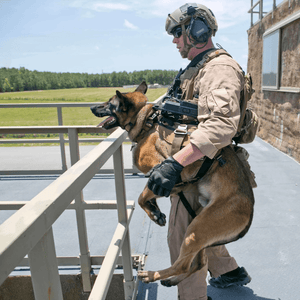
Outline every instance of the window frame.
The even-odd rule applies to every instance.
[[[263,35],[263,44],[264,42],[265,37],[266,37],[278,30],[279,30],[278,60],[277,70],[278,74],[276,85],[276,87],[264,86],[263,83],[263,61],[262,59],[262,64],[261,81],[262,91],[274,91],[285,92],[296,93],[300,93],[300,88],[296,87],[280,87],[281,75],[281,43],[282,34],[281,36],[282,28],[299,19],[300,17],[300,10],[295,13],[291,15],[279,22],[275,25],[268,29],[267,29]],[[264,48],[263,47],[263,51],[262,54],[264,52]]]
[[[281,74],[280,70],[281,62],[281,29],[278,29],[271,32],[267,35],[264,35],[263,40],[263,51],[262,70],[262,89],[265,90],[278,90],[280,86],[280,80]],[[277,53],[277,63],[276,78],[276,82],[275,86],[267,86],[263,85],[263,78],[264,72],[263,74],[264,62],[264,49],[265,43],[264,45],[265,39],[265,38],[269,37],[278,32],[278,36]]]

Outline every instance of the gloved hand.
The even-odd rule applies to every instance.
[[[184,167],[179,163],[172,157],[169,157],[161,163],[152,168],[148,182],[148,187],[155,195],[168,197],[175,184],[180,180],[180,174]]]

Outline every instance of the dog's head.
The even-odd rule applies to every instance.
[[[98,117],[108,117],[97,126],[101,127],[107,130],[119,126],[124,129],[128,123],[130,124],[142,107],[146,106],[147,98],[145,94],[147,91],[147,85],[144,80],[137,88],[134,92],[125,93],[121,93],[117,90],[115,95],[106,102],[99,105],[93,106],[90,108],[94,115]]]

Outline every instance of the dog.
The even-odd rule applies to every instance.
[[[197,182],[199,193],[199,198],[202,208],[197,211],[194,219],[188,227],[181,247],[179,256],[172,266],[166,269],[157,271],[139,271],[138,276],[142,281],[147,283],[160,280],[163,285],[168,286],[176,285],[189,276],[207,264],[207,258],[204,248],[230,243],[244,236],[248,231],[252,223],[254,204],[254,197],[250,181],[244,166],[230,145],[221,150],[222,159],[225,164],[221,164],[216,160],[202,179]],[[108,117],[97,126],[108,130],[119,126],[127,131],[130,140],[137,143],[134,149],[133,160],[135,165],[142,173],[146,174],[155,166],[171,155],[171,145],[164,140],[158,130],[159,126],[152,115],[156,115],[153,103],[148,103],[146,95],[147,85],[144,80],[134,92],[122,93],[117,90],[115,95],[103,104],[91,107],[93,114],[98,117]],[[139,197],[138,202],[141,207],[154,222],[161,226],[166,224],[166,216],[160,210],[156,200],[158,197],[146,185]],[[177,194],[181,191],[189,189],[189,180],[193,179],[197,170],[203,164],[203,158],[184,168],[181,174],[187,184],[174,187],[171,194]]]

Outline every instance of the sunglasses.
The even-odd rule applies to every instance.
[[[182,30],[181,26],[178,26],[174,28],[171,32],[172,35],[176,38],[180,38],[180,37],[182,34]]]

